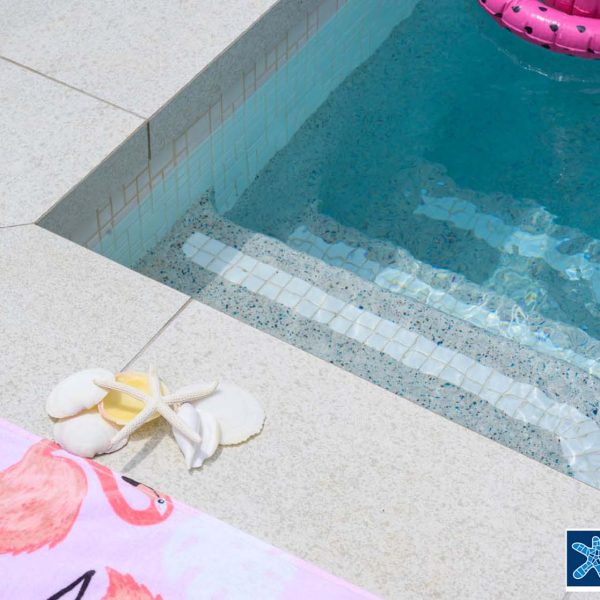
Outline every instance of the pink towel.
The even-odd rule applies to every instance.
[[[87,600],[274,599],[351,599],[376,597],[201,512],[173,500],[160,492],[122,476],[95,462],[70,455],[53,443],[36,437],[0,419],[0,598],[26,600]]]

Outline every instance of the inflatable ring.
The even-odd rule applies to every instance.
[[[558,53],[590,59],[600,59],[600,0],[528,0],[478,0],[481,6],[500,24],[526,41]]]

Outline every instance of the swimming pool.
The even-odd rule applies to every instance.
[[[600,211],[594,197],[600,183],[592,152],[600,137],[593,120],[600,101],[600,73],[597,66],[526,45],[499,28],[473,2],[452,0],[391,1],[327,0],[317,10],[311,35],[311,16],[286,34],[286,47],[252,69],[250,93],[245,74],[240,91],[227,94],[170,147],[166,158],[156,157],[125,189],[126,211],[116,220],[113,203],[97,213],[98,230],[87,245],[110,257],[544,463],[600,487],[600,429],[597,418],[600,387]]]

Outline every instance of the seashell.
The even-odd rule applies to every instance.
[[[118,425],[124,425],[130,422],[144,408],[144,404],[140,401],[127,394],[113,390],[110,390],[104,397],[98,406],[99,413],[107,420]],[[150,394],[150,388],[148,373],[136,372],[124,372],[117,374],[114,378],[117,382],[129,385],[138,389],[145,394]],[[161,379],[161,393],[164,395],[168,394],[168,389]],[[160,416],[157,412],[148,419],[148,421],[154,420]]]
[[[220,430],[219,425],[215,417],[211,414],[195,407],[188,403],[184,403],[177,412],[178,416],[194,431],[198,432],[201,438],[200,444],[193,444],[188,438],[175,428],[172,429],[174,437],[184,456],[188,469],[201,467],[204,461],[215,453],[218,447],[220,440]]]
[[[114,380],[114,374],[103,368],[94,368],[76,372],[59,382],[52,390],[46,402],[46,411],[52,418],[63,418],[72,416],[84,410],[94,407],[106,396],[107,392],[93,383],[94,379]]]
[[[57,421],[53,428],[53,437],[58,444],[68,451],[82,457],[91,458],[96,455],[117,451],[127,443],[127,439],[116,447],[111,447],[110,441],[120,428],[107,421],[93,408],[75,416]]]
[[[249,392],[230,382],[221,382],[217,390],[208,397],[195,402],[194,405],[203,412],[211,413],[216,419],[220,428],[221,437],[220,444],[225,445],[237,444],[260,432],[263,426],[265,414],[261,405]]]

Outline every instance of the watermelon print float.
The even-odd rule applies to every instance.
[[[481,6],[500,24],[526,41],[558,53],[589,59],[600,59],[600,0],[519,0],[478,0]]]

